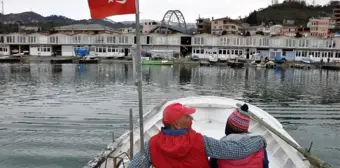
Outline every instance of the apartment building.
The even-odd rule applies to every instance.
[[[319,18],[311,18],[308,25],[310,28],[310,30],[311,36],[315,36],[319,37],[326,38],[330,35],[330,29],[333,29],[335,25],[335,20],[330,17],[321,17]]]
[[[201,34],[206,33],[210,34],[211,32],[211,22],[210,18],[203,18],[199,17],[196,21],[196,23],[197,31],[196,29],[197,34]]]
[[[231,19],[228,17],[223,17],[225,18],[213,19],[212,18],[211,25],[211,34],[217,35],[230,34],[239,34],[244,33],[244,29],[241,23],[232,19]]]

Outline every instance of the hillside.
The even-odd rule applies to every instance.
[[[17,31],[17,24],[19,24],[29,26],[41,26],[43,30],[43,31],[47,31],[51,29],[56,26],[60,26],[72,24],[99,24],[107,26],[115,29],[129,27],[135,27],[135,23],[131,22],[129,23],[119,22],[115,22],[109,19],[97,20],[91,19],[85,20],[76,20],[63,16],[53,15],[45,17],[38,14],[34,12],[25,12],[21,13],[13,14],[13,13],[5,15],[0,14],[0,33],[5,33]]]
[[[252,25],[258,25],[264,22],[266,23],[270,21],[274,22],[276,24],[282,24],[284,19],[295,20],[295,25],[306,25],[310,17],[329,16],[333,15],[332,14],[332,7],[329,5],[323,5],[325,6],[317,5],[308,5],[303,1],[299,2],[291,0],[287,0],[282,3],[269,6],[266,8],[251,12],[249,16],[248,17],[244,19],[244,21]]]

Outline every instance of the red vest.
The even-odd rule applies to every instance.
[[[174,135],[176,136],[165,135],[161,132],[151,138],[149,142],[150,147],[150,152],[152,165],[156,168],[210,168],[209,163],[207,156],[205,152],[203,137],[201,134],[197,133],[191,129],[183,135]]]
[[[218,168],[263,168],[264,164],[264,149],[262,149],[257,152],[252,154],[245,158],[236,160],[217,160],[217,162]]]

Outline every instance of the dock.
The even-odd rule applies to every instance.
[[[321,65],[321,69],[330,70],[340,70],[340,64],[324,64],[326,65]]]
[[[80,59],[79,61],[78,59],[78,64],[98,64],[99,60],[97,59]]]
[[[72,64],[73,63],[73,59],[53,59],[49,62],[52,64],[68,64],[66,63]]]
[[[309,64],[291,64],[290,66],[291,68],[302,69],[311,69],[313,66]]]
[[[8,57],[0,57],[0,63],[20,63],[21,61],[21,59],[16,57],[10,57],[6,56]]]
[[[243,68],[245,63],[241,62],[227,62],[227,66],[229,66],[233,68]]]

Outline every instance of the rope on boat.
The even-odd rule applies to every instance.
[[[295,149],[303,155],[311,164],[317,168],[331,168],[331,165],[329,164],[325,161],[314,155],[310,153],[310,150],[307,150],[301,147],[294,142],[289,139],[284,135],[279,132],[274,128],[265,122],[264,122],[262,118],[260,118],[249,110],[248,111],[249,113],[252,118],[259,123],[269,130],[284,141]],[[236,105],[237,107],[241,107],[242,105],[238,103]]]
[[[126,152],[122,152],[122,153],[115,157],[108,156],[108,158],[112,158],[113,160],[113,168],[117,168],[121,165],[119,164],[123,164],[123,168],[125,168],[124,157],[124,156],[121,155],[125,155],[126,158],[127,157],[130,161],[130,157]],[[105,168],[107,168],[107,164],[108,160],[106,158],[105,163]]]

